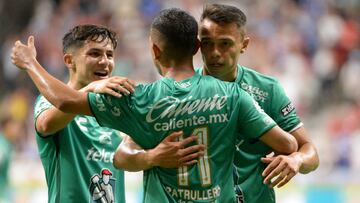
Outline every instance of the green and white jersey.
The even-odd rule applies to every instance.
[[[43,137],[37,132],[36,140],[38,145],[38,149],[45,172],[48,189],[48,203],[67,203],[72,202],[101,203],[108,202],[125,203],[124,182],[124,171],[115,169],[112,163],[115,151],[120,143],[121,139],[119,132],[108,128],[100,127],[94,117],[84,116],[76,116],[66,127],[53,135],[47,137]],[[53,107],[42,95],[37,100],[35,106],[35,121],[42,112]]]
[[[7,140],[4,135],[0,133],[0,202],[10,202],[10,190],[9,186],[8,175],[11,158],[12,158],[13,150],[12,144]]]
[[[117,129],[131,136],[135,142],[145,149],[153,148],[173,131],[183,130],[185,135],[182,139],[192,134],[198,136],[198,142],[207,146],[204,157],[200,159],[197,165],[175,169],[167,169],[156,167],[145,172],[144,181],[144,202],[184,202],[188,203],[203,202],[209,202],[224,203],[235,202],[234,184],[232,175],[233,169],[232,165],[236,139],[256,139],[268,130],[275,126],[274,121],[266,115],[252,98],[236,84],[224,82],[211,77],[196,74],[192,77],[176,83],[172,78],[164,78],[149,85],[139,85],[131,96],[119,98],[107,95],[89,93],[89,104],[100,125]]]
[[[272,149],[260,141],[254,140],[250,140],[238,139],[236,147],[236,151],[234,159],[234,164],[235,168],[234,173],[234,181],[236,185],[235,190],[242,203],[275,203],[275,195],[274,190],[263,183],[263,178],[261,175],[266,166],[266,165],[261,162],[261,158],[268,154]],[[241,88],[248,92],[258,103],[265,112],[285,131],[290,132],[299,128],[302,124],[293,105],[285,93],[279,82],[275,78],[264,75],[242,66],[238,65],[237,76],[235,83],[239,84]],[[203,69],[197,69],[197,73],[202,73]]]

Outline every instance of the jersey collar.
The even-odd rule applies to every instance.
[[[236,78],[234,82],[238,83],[243,79],[244,71],[242,66],[238,64],[237,65],[237,74]],[[195,72],[201,75],[203,75],[204,68],[202,67],[197,69],[196,68]]]

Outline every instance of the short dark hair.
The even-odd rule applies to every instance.
[[[72,47],[78,48],[84,45],[85,40],[90,40],[96,42],[102,42],[108,38],[111,42],[114,49],[115,49],[117,45],[116,33],[109,29],[103,26],[96,25],[90,24],[83,24],[85,25],[80,25],[76,26],[69,31],[69,32],[64,35],[63,40],[63,53],[66,53],[69,49],[70,48],[74,48]]]
[[[180,60],[193,55],[195,50],[198,32],[198,25],[194,17],[182,10],[177,8],[172,8],[163,10],[156,16],[151,25],[151,29],[154,29],[161,33],[161,40],[164,40],[164,52],[168,58]]]
[[[234,6],[219,4],[207,4],[204,8],[200,19],[201,23],[205,18],[209,19],[214,22],[220,24],[225,24],[236,23],[236,24],[239,28],[243,28],[246,24],[247,18],[246,20],[246,15],[238,8]]]

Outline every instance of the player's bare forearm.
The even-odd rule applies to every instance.
[[[315,147],[311,142],[305,131],[304,126],[290,133],[296,139],[299,145],[299,150],[287,156],[279,155],[272,157],[261,158],[264,163],[268,164],[262,174],[265,178],[263,183],[268,184],[272,187],[276,186],[281,187],[288,183],[298,172],[303,173],[308,173],[314,170],[318,167],[319,161],[317,151]],[[277,177],[274,181],[270,181],[276,177]]]
[[[78,91],[71,88],[65,84],[55,78],[48,73],[46,71],[35,59],[31,67],[27,69],[27,72],[38,89],[45,98],[57,108],[62,111],[66,113],[80,114],[85,115],[92,115],[87,99],[87,93]]]
[[[310,172],[314,170],[318,167],[319,163],[319,158],[316,147],[314,145],[311,141],[304,127],[302,127],[291,133],[296,139],[299,145],[299,148],[298,152],[295,152],[291,155],[298,158],[302,160],[302,163],[299,172],[305,174]]]
[[[122,169],[128,171],[137,171],[146,170],[152,167],[153,167],[149,160],[147,152],[134,142],[130,137],[126,136],[125,136],[123,140],[118,147],[115,154],[113,162],[114,167],[118,169]]]
[[[262,135],[259,139],[263,142],[269,146],[274,150],[282,154],[290,154],[297,151],[298,149],[298,145],[296,140],[293,136],[286,132],[282,130],[279,126],[276,126],[271,129]]]
[[[135,171],[146,170],[155,166],[166,168],[175,168],[183,166],[187,166],[192,165],[196,163],[198,158],[204,155],[204,145],[197,145],[187,146],[197,140],[197,136],[190,136],[178,142],[178,137],[183,135],[182,131],[174,132],[169,135],[160,143],[154,148],[145,151],[138,145],[129,137],[126,137],[119,146],[115,155],[114,160],[114,167],[130,171]]]
[[[87,115],[92,115],[89,105],[87,101],[87,93],[77,91],[72,89],[63,83],[52,76],[40,65],[36,59],[36,50],[34,44],[34,38],[30,35],[27,46],[23,44],[19,41],[17,41],[14,46],[12,52],[12,62],[18,67],[27,71],[28,74],[38,89],[45,98],[57,108],[64,112],[69,113]]]
[[[92,92],[108,94],[118,97],[122,97],[122,94],[127,95],[134,91],[134,83],[126,78],[118,76],[115,76],[110,78],[91,82],[91,83],[79,90],[79,91],[84,92]],[[72,114],[65,113],[61,111],[56,108],[50,108],[40,114],[36,120],[36,128],[39,133],[43,136],[51,135],[57,132],[62,129],[70,122],[71,122],[76,115]]]

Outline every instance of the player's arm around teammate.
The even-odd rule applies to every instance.
[[[281,155],[270,157],[261,158],[263,162],[268,164],[262,174],[265,178],[263,183],[268,184],[272,187],[282,187],[287,183],[299,172],[303,174],[309,173],[317,168],[319,164],[319,159],[318,154],[316,148],[310,139],[305,128],[301,127],[289,134],[293,135],[296,139],[299,146],[299,150],[287,156]],[[272,183],[271,180],[275,177],[277,177]]]
[[[28,39],[27,45],[23,44],[19,41],[16,42],[12,52],[12,56],[11,56],[13,64],[22,69],[26,70],[29,75],[38,89],[54,106],[62,111],[69,113],[73,113],[93,116],[88,102],[87,93],[77,91],[68,87],[60,81],[53,77],[40,65],[36,59],[36,49],[34,43],[34,37],[30,36]],[[275,126],[262,135],[260,139],[262,141],[271,147],[271,148],[280,153],[289,154],[296,151],[298,146],[295,138],[287,133],[277,126]]]
[[[47,135],[52,135],[56,132],[64,128],[76,115],[72,114],[65,113],[54,107],[53,107],[46,110],[40,114],[35,123],[37,131],[44,137],[49,136]],[[117,76],[112,76],[114,77],[93,82],[78,91],[87,92],[106,93],[117,97],[121,97],[123,93],[124,94],[129,94],[134,91],[134,83],[126,78]],[[119,91],[120,93],[116,92]]]
[[[162,141],[158,146],[153,149],[148,150],[144,150],[129,137],[126,137],[119,146],[115,154],[113,163],[116,168],[131,171],[136,171],[145,170],[157,166],[168,168],[175,168],[183,166],[188,166],[197,163],[197,158],[203,156],[204,145],[196,145],[185,148],[186,145],[197,140],[196,136],[191,136],[181,141],[177,141],[177,138],[182,135],[182,131],[178,132],[173,132]],[[296,141],[293,137],[289,136],[277,127],[276,130],[270,130],[261,137],[260,140],[273,148],[273,149],[282,154],[289,154],[297,150],[297,145]],[[288,136],[286,140],[282,138]]]
[[[200,144],[187,147],[187,145],[193,142],[196,142],[197,138],[196,136],[190,136],[185,139],[181,141],[177,141],[180,136],[184,134],[181,130],[178,132],[173,132],[168,136],[160,143],[155,148],[147,150],[142,149],[139,145],[134,142],[131,137],[127,136],[123,139],[117,150],[115,154],[113,163],[116,168],[125,170],[130,171],[137,171],[146,170],[156,166],[167,168],[175,168],[183,166],[188,166],[197,163],[197,158],[204,155],[204,145],[200,145]]]
[[[44,91],[51,94],[44,94],[45,97],[53,98],[58,101],[65,101],[54,105],[56,108],[52,108],[42,113],[37,120],[36,127],[45,136],[53,133],[63,128],[74,118],[75,114],[67,114],[57,108],[70,111],[74,109],[78,110],[85,115],[92,115],[87,102],[86,96],[87,92],[107,93],[117,97],[123,96],[114,90],[127,94],[134,91],[134,83],[126,78],[115,76],[110,78],[92,82],[87,86],[82,89],[80,94],[75,90],[71,89],[70,93],[62,94],[60,90],[68,89],[66,85],[61,83],[57,83],[57,79],[50,76],[41,66],[36,59],[36,50],[34,44],[34,39],[31,35],[28,40],[28,44],[24,45],[19,41],[15,43],[12,57],[14,64],[28,71],[30,77],[35,80],[39,80],[39,89],[46,89],[53,85],[47,85],[45,81],[36,76],[38,70],[46,75],[49,83],[55,83],[60,84],[57,90],[52,90],[58,94]],[[204,145],[195,145],[188,148],[183,148],[188,144],[194,141],[196,137],[190,137],[180,142],[173,142],[180,133],[174,133],[174,135],[167,138],[154,149],[148,151],[144,157],[143,150],[133,150],[137,153],[133,153],[125,154],[123,158],[120,150],[118,150],[115,160],[115,167],[131,171],[140,170],[145,170],[153,166],[172,167],[176,167],[193,164],[197,162],[195,159],[203,155]],[[129,144],[121,144],[125,147],[130,145],[139,147],[133,142]],[[127,168],[125,163],[131,163]],[[131,140],[130,137],[124,140]],[[138,162],[138,165],[133,164]]]

